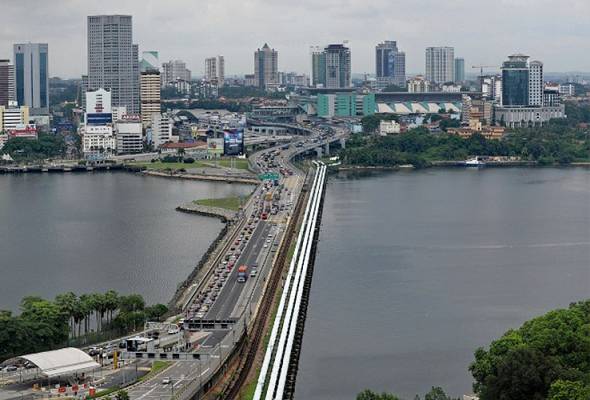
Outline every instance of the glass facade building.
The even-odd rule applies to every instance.
[[[502,70],[502,105],[506,107],[527,106],[529,103],[529,75],[528,56],[518,54],[509,56],[508,60],[503,63]]]
[[[28,106],[31,110],[31,114],[36,115],[47,115],[49,111],[49,84],[48,61],[48,45],[40,43],[14,44],[15,75],[16,97],[19,106]]]

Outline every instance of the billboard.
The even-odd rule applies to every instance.
[[[223,155],[224,153],[224,139],[222,138],[213,138],[209,137],[211,138],[207,138],[207,153],[210,155]]]
[[[244,153],[244,133],[243,129],[239,128],[240,129],[233,129],[225,130],[223,139],[224,141],[224,155],[240,155]]]

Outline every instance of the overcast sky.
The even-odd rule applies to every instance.
[[[50,75],[68,78],[77,77],[86,72],[86,16],[98,14],[133,14],[133,37],[141,50],[158,50],[161,60],[184,59],[195,76],[204,73],[204,58],[223,53],[226,61],[226,75],[253,73],[253,52],[266,42],[279,51],[279,70],[310,73],[309,47],[348,40],[352,53],[352,71],[374,73],[374,45],[382,40],[397,40],[399,48],[406,52],[407,73],[424,71],[424,47],[445,45],[455,47],[455,55],[466,58],[467,73],[471,64],[499,65],[509,53],[522,52],[545,63],[545,71],[590,71],[590,0],[363,0],[102,0],[91,2],[83,0],[0,0],[0,58],[12,58],[12,43],[31,41],[49,43]]]

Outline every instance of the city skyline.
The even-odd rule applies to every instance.
[[[48,43],[52,50],[49,68],[51,75],[66,78],[79,78],[86,70],[86,17],[98,14],[127,14],[133,16],[134,42],[139,44],[139,51],[151,50],[160,51],[160,60],[182,59],[197,77],[204,74],[204,59],[214,54],[224,54],[228,63],[227,76],[252,73],[251,53],[266,41],[281,54],[279,70],[311,73],[310,46],[319,43],[337,43],[347,39],[352,55],[352,73],[374,73],[374,49],[376,44],[385,40],[395,40],[406,53],[408,74],[424,72],[424,49],[433,46],[453,46],[456,53],[465,58],[466,74],[477,72],[470,67],[479,64],[500,66],[506,54],[521,52],[543,60],[547,72],[590,71],[590,53],[580,50],[587,47],[584,38],[590,34],[590,29],[584,21],[584,16],[590,14],[590,4],[579,0],[569,0],[567,6],[556,8],[547,0],[536,1],[532,9],[529,0],[503,0],[497,7],[510,7],[511,13],[491,12],[487,14],[487,24],[480,24],[481,4],[460,0],[449,6],[426,0],[414,7],[404,7],[406,2],[377,1],[367,5],[359,1],[348,1],[343,7],[341,2],[329,1],[318,4],[307,1],[293,5],[285,1],[273,2],[258,0],[244,4],[239,2],[225,1],[217,3],[206,1],[196,7],[192,2],[181,1],[172,9],[157,1],[129,2],[123,5],[110,0],[97,5],[60,0],[47,4],[35,2],[34,7],[22,7],[23,1],[8,0],[3,2],[4,11],[0,17],[0,58],[11,58],[13,43],[37,42]],[[199,13],[199,24],[189,23],[194,17],[194,12],[176,12],[183,8]],[[400,8],[404,11],[393,15],[382,11]],[[29,20],[26,30],[18,21]],[[246,26],[258,26],[256,30],[249,31]],[[228,6],[236,12],[227,13]],[[152,29],[165,25],[167,29]],[[49,19],[52,24],[42,24]]]

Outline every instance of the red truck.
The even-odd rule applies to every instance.
[[[247,277],[247,273],[248,269],[247,265],[241,265],[238,269],[238,275],[237,282],[242,283],[243,283],[246,281]]]

